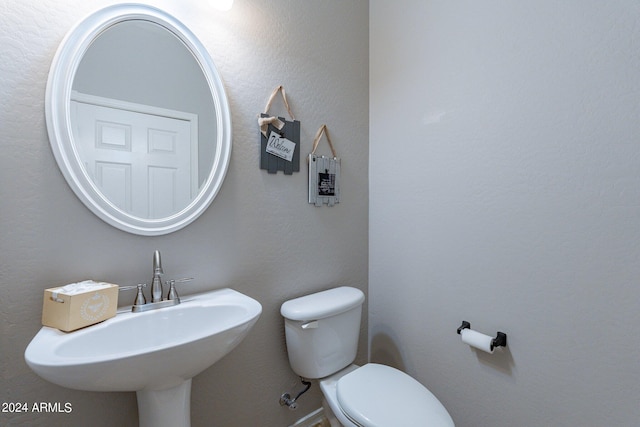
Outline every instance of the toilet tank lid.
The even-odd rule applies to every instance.
[[[360,290],[356,288],[343,286],[286,301],[281,307],[281,315],[287,319],[298,321],[305,321],[316,320],[339,314],[361,305],[364,300],[364,293]]]

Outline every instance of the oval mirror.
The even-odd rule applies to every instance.
[[[221,79],[206,49],[189,29],[169,14],[150,6],[126,4],[107,7],[87,17],[68,33],[55,55],[48,78],[45,107],[49,138],[57,162],[70,187],[87,207],[106,222],[124,231],[142,235],[158,235],[170,233],[186,226],[206,210],[220,189],[228,167],[231,151],[231,128],[229,106]]]

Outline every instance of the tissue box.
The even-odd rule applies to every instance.
[[[113,284],[90,281],[91,280],[59,287],[45,289],[44,294],[42,320],[42,325],[53,327],[68,332],[94,324],[115,316],[118,302],[118,286]]]

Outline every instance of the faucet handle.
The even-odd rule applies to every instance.
[[[142,305],[146,304],[146,299],[143,292],[142,288],[146,287],[148,285],[144,284],[139,284],[135,285],[125,286],[120,286],[118,290],[121,291],[125,291],[130,290],[137,289],[137,293],[136,297],[134,301],[134,305]]]
[[[169,290],[167,296],[167,300],[176,300],[180,303],[180,299],[176,289],[175,286],[176,283],[182,283],[186,282],[191,281],[194,279],[192,278],[182,278],[180,279],[175,279],[169,280],[166,282],[169,286]]]
[[[143,305],[147,302],[143,292],[143,288],[147,286],[146,284],[138,284],[137,287],[137,293],[136,297],[134,301],[134,305]]]

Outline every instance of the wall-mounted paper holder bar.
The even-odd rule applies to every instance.
[[[497,332],[496,337],[491,340],[490,347],[491,352],[496,347],[507,347],[507,337],[506,333],[501,332]],[[466,321],[462,321],[461,326],[457,330],[457,334],[461,334],[462,330],[467,329],[471,330],[471,326],[470,322]]]

